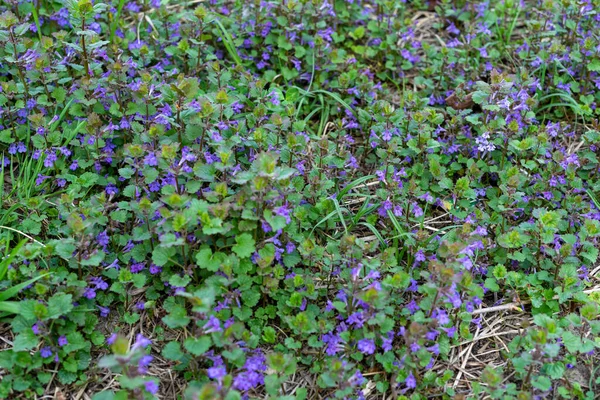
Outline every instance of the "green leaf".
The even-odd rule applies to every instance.
[[[599,249],[593,246],[584,246],[584,251],[580,253],[582,257],[589,261],[590,264],[595,264],[598,258],[599,253]]]
[[[38,338],[30,328],[16,336],[13,342],[13,351],[15,352],[24,351],[28,351],[32,349],[37,346],[38,342]]]
[[[51,92],[51,96],[59,103],[63,103],[66,97],[67,92],[66,91],[63,87],[57,87]]]
[[[545,369],[547,373],[550,377],[551,378],[555,380],[562,378],[563,375],[566,369],[564,363],[562,362],[556,362],[554,363],[549,363],[545,365]]]
[[[276,332],[274,328],[270,326],[268,326],[263,329],[263,333],[262,338],[266,343],[275,343],[277,337]]]
[[[173,275],[169,280],[169,284],[175,287],[185,287],[190,283],[191,279],[192,278],[188,275],[184,275],[183,277],[178,275]]]
[[[254,307],[258,302],[261,296],[260,292],[257,290],[248,290],[243,293],[242,300],[245,306],[252,307]]]
[[[152,261],[158,266],[164,266],[169,260],[169,258],[168,253],[166,249],[159,247],[157,247],[153,250],[152,255]]]
[[[475,91],[474,93],[473,91],[472,98],[473,102],[480,105],[489,97],[488,93],[486,93],[482,91]]]
[[[181,349],[179,342],[173,341],[175,342],[169,342],[163,349],[161,353],[163,356],[169,360],[176,361],[178,361],[185,356]]]
[[[562,335],[563,344],[570,353],[575,353],[579,351],[581,347],[581,341],[580,337],[576,335],[569,331],[565,331]]]
[[[284,35],[280,35],[278,38],[278,47],[279,47],[285,50],[291,50],[293,46],[290,42]]]
[[[66,353],[70,353],[75,352],[79,350],[91,347],[91,343],[87,341],[80,332],[72,332],[68,334],[67,333],[66,337],[69,343],[63,347],[63,348]]]
[[[69,359],[63,361],[62,364],[63,368],[67,371],[72,372],[77,372],[77,362],[71,357],[67,358]]]
[[[491,278],[486,278],[484,286],[489,289],[493,292],[496,292],[500,290],[500,286],[497,283],[495,279],[490,277]]]
[[[600,72],[600,59],[596,58],[594,59],[588,63],[587,67],[589,71],[596,72]]]
[[[539,376],[532,380],[532,385],[536,388],[542,391],[547,391],[552,387],[552,383],[550,379],[548,377],[544,376]]]
[[[501,247],[512,249],[521,247],[526,244],[530,241],[531,237],[522,233],[517,230],[512,231],[504,234],[498,237],[498,243]]]
[[[189,337],[184,341],[184,345],[185,349],[195,356],[199,356],[205,353],[210,347],[212,343],[210,336],[203,336],[199,338]]]
[[[102,250],[97,250],[96,252],[87,259],[82,259],[81,261],[81,265],[86,266],[99,266],[102,261],[104,260],[105,254]]]
[[[227,256],[223,253],[219,252],[213,254],[211,248],[204,248],[199,251],[196,255],[196,259],[197,263],[201,268],[206,269],[212,272],[217,271],[225,260]]]
[[[365,33],[365,27],[363,26],[359,26],[352,32],[350,34],[351,37],[356,40],[361,39],[364,37]]]
[[[116,399],[115,394],[113,391],[103,391],[99,393],[96,393],[92,398],[92,400],[114,400]]]
[[[244,233],[236,236],[236,242],[237,244],[233,246],[232,250],[241,258],[249,257],[256,251],[255,245],[255,241],[252,236],[248,233]]]
[[[188,325],[190,321],[190,319],[187,315],[186,309],[179,305],[175,305],[167,316],[163,317],[162,319],[165,324],[171,328],[175,328],[184,327]]]
[[[128,312],[123,315],[123,321],[128,324],[131,325],[139,321],[140,317],[141,316],[137,313],[132,313]]]
[[[55,319],[63,315],[67,314],[73,309],[72,298],[71,294],[60,293],[53,296],[48,302],[48,319]]]
[[[67,241],[61,241],[56,245],[55,250],[56,254],[58,255],[67,261],[72,259],[73,257],[73,253],[76,249],[75,245],[74,244]]]

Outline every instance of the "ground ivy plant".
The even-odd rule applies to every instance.
[[[599,2],[595,0],[530,1],[460,1],[314,0],[185,2],[170,0],[11,0],[0,4],[0,369],[0,398],[20,399],[85,394],[95,400],[144,399],[406,399],[488,397],[500,399],[566,398],[593,399],[600,388],[597,348],[600,344],[598,267],[600,228],[600,180],[598,174],[600,77]],[[486,355],[486,368],[474,368],[468,359]]]

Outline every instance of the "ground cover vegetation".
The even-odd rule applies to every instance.
[[[0,399],[309,399],[544,398],[593,399],[600,390],[598,245],[600,232],[599,122],[600,80],[600,3],[596,0],[526,1],[250,0],[246,1],[94,0],[5,0],[0,7]]]

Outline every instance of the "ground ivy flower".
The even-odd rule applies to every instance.
[[[40,354],[42,358],[47,358],[51,357],[53,353],[51,348],[49,347],[44,347],[40,350]]]
[[[159,387],[157,383],[153,381],[147,381],[144,385],[146,391],[151,394],[154,395],[158,393]]]
[[[375,345],[374,340],[365,338],[366,339],[363,339],[359,340],[357,348],[360,351],[364,354],[370,355],[374,353],[376,349]]]
[[[104,318],[105,317],[107,317],[110,312],[110,309],[105,307],[99,306],[97,306],[100,311],[100,316]]]
[[[115,333],[113,333],[106,339],[107,344],[111,345],[115,342],[118,337],[119,336]]]

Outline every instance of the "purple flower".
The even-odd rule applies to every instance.
[[[108,343],[106,344],[112,345],[116,340],[118,336],[116,333],[113,333],[112,335],[107,338],[106,342]]]
[[[158,162],[156,156],[153,152],[150,152],[144,159],[144,164],[150,166],[157,166],[158,164]]]
[[[83,296],[87,298],[88,299],[94,299],[96,296],[96,292],[93,288],[89,287],[87,287],[84,291]]]
[[[332,333],[328,333],[323,336],[321,340],[327,345],[326,354],[332,356],[336,354],[344,348],[342,340],[338,334]]]
[[[36,323],[32,325],[32,330],[35,335],[39,335],[40,333],[40,329],[38,323]]]
[[[415,261],[422,262],[426,260],[425,254],[424,253],[422,249],[419,249],[415,255]]]
[[[425,334],[425,338],[432,341],[436,340],[437,337],[439,333],[438,331],[432,330],[434,331],[429,331]]]
[[[130,269],[131,273],[138,273],[142,271],[145,267],[145,263],[143,262],[139,262],[141,263],[135,263],[130,266]]]
[[[448,338],[453,338],[457,331],[457,328],[453,326],[449,328],[442,328],[446,333]]]
[[[207,372],[208,378],[216,380],[220,382],[227,374],[225,367],[221,365],[222,366],[214,366],[210,368],[208,368]]]
[[[436,355],[439,355],[440,353],[440,351],[439,344],[437,343],[434,344],[426,349]]]
[[[214,316],[211,315],[208,321],[204,326],[205,333],[219,332],[223,331],[220,324],[220,320]]]
[[[100,311],[100,316],[103,317],[107,317],[110,311],[110,309],[105,307],[99,306],[98,307]]]
[[[413,204],[412,210],[415,218],[418,218],[424,215],[424,213],[420,206],[418,204],[414,203]]]
[[[160,273],[162,271],[162,267],[158,266],[154,264],[151,264],[149,269],[150,273],[154,275]]]
[[[287,225],[291,223],[290,210],[287,204],[279,207],[274,210],[274,213],[279,216],[285,217]]]
[[[90,279],[90,283],[94,285],[95,285],[95,289],[101,290],[105,290],[109,287],[108,283],[104,281],[101,277],[94,277]]]
[[[44,347],[40,350],[40,354],[42,358],[47,358],[51,357],[53,353],[50,347]]]
[[[108,184],[105,189],[106,194],[110,195],[114,195],[118,193],[119,191],[115,185],[113,184]]]
[[[421,348],[421,347],[418,343],[414,342],[412,343],[411,343],[409,347],[411,351],[412,352],[414,353],[420,350]]]
[[[255,387],[264,383],[264,377],[262,374],[255,371],[250,371],[246,372],[239,373],[234,379],[233,386],[234,387],[239,390],[243,391],[247,391]]]
[[[265,221],[262,221],[261,224],[262,229],[264,233],[267,233],[272,231],[271,227],[269,223]]]
[[[40,186],[45,180],[49,178],[49,176],[45,176],[41,174],[38,174],[38,176],[35,181],[35,184],[38,186]]]
[[[410,372],[405,381],[406,386],[408,389],[412,389],[416,388],[416,384],[417,384],[416,380],[412,372]]]
[[[97,235],[96,239],[99,245],[103,247],[107,246],[109,243],[109,237],[106,231],[107,230],[104,230]]]
[[[384,337],[383,340],[382,349],[387,352],[392,350],[392,344],[394,336],[394,332],[393,331],[389,331],[387,334],[387,337]]]
[[[376,349],[374,341],[371,339],[366,338],[361,340],[358,343],[358,350],[365,354],[369,355],[374,353]]]
[[[296,248],[296,247],[293,242],[288,242],[286,245],[286,250],[287,254],[291,254]]]
[[[44,161],[44,166],[49,168],[54,166],[54,163],[57,159],[57,157],[54,151],[49,151],[46,153],[46,157]]]
[[[153,381],[149,381],[145,383],[145,390],[149,393],[153,395],[154,395],[158,392],[159,388],[158,384]]]
[[[152,362],[153,358],[151,355],[144,355],[138,362],[138,372],[141,374],[146,374],[147,372],[147,366]]]
[[[141,348],[145,348],[149,346],[152,342],[147,338],[142,335],[143,334],[139,334],[136,336],[136,340],[133,346],[133,349]]]
[[[61,348],[62,347],[68,344],[68,342],[67,338],[63,335],[58,338],[58,344]]]
[[[265,364],[266,359],[265,358],[262,354],[258,354],[252,357],[249,357],[244,365],[244,368],[250,371],[265,371],[267,368]]]

